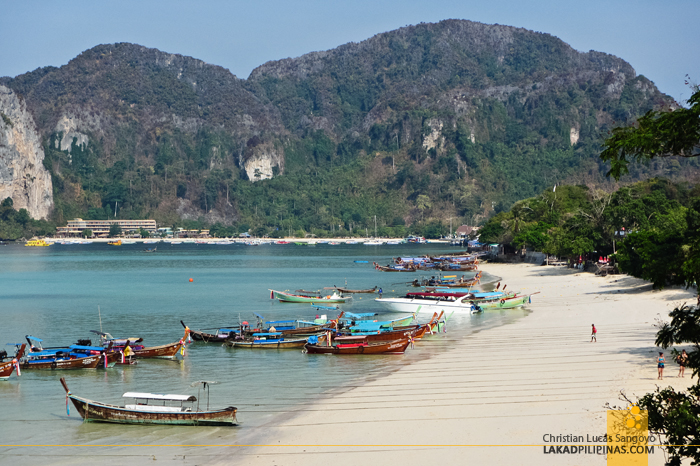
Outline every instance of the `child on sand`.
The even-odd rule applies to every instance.
[[[663,380],[663,372],[665,364],[665,360],[663,355],[664,353],[663,352],[659,352],[659,356],[657,358],[658,378],[659,380]]]
[[[592,324],[592,331],[591,338],[591,342],[597,342],[596,333],[597,335],[597,330],[594,324]]]

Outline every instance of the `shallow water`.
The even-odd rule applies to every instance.
[[[255,323],[254,311],[269,320],[312,318],[318,313],[310,305],[280,303],[269,299],[269,288],[280,290],[316,290],[335,285],[359,289],[381,286],[386,296],[396,296],[409,290],[405,283],[421,274],[375,272],[371,261],[387,264],[392,256],[449,253],[450,247],[435,245],[367,246],[349,245],[305,247],[293,245],[245,246],[187,245],[159,245],[156,254],[143,254],[141,244],[116,247],[100,244],[85,245],[56,245],[46,248],[29,248],[17,245],[0,246],[0,344],[22,342],[27,334],[44,339],[44,346],[60,346],[96,336],[88,331],[102,329],[117,337],[142,337],[148,347],[177,341],[184,334],[180,319],[193,329],[238,325],[241,319]],[[450,348],[450,341],[489,327],[504,325],[527,313],[523,309],[474,315],[454,315],[445,333],[428,337],[403,355],[343,357],[304,354],[299,350],[261,350],[229,349],[217,344],[190,344],[183,361],[141,360],[137,366],[121,366],[104,370],[53,371],[23,371],[21,377],[0,382],[0,445],[0,453],[17,465],[37,461],[26,449],[12,445],[71,445],[60,450],[70,459],[86,444],[116,445],[103,447],[102,454],[120,453],[120,445],[230,444],[260,436],[260,426],[328,394],[393,371],[417,359],[429,357]],[[217,381],[210,393],[211,407],[237,406],[240,428],[137,427],[94,423],[83,424],[74,408],[67,417],[64,392],[58,381],[63,375],[73,393],[95,400],[118,404],[122,393],[129,391],[198,394],[190,385],[197,380]],[[376,310],[372,295],[355,295],[352,304],[343,307],[355,313]],[[369,264],[352,262],[367,259]],[[430,316],[419,316],[425,322]]]

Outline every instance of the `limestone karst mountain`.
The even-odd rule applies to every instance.
[[[0,81],[22,97],[39,129],[55,186],[57,222],[71,216],[107,217],[118,204],[122,216],[150,216],[166,223],[186,219],[256,228],[266,233],[363,228],[377,214],[381,226],[397,226],[425,219],[463,218],[474,222],[555,182],[602,184],[606,168],[598,161],[600,142],[608,130],[653,109],[675,104],[622,59],[599,52],[580,53],[551,35],[505,26],[449,19],[440,23],[415,25],[377,35],[365,41],[264,64],[253,71],[247,80],[238,79],[226,69],[194,59],[130,44],[99,45],[59,68],[49,67]],[[652,175],[681,176],[695,171],[694,162],[668,162],[640,168],[630,177],[643,178]]]

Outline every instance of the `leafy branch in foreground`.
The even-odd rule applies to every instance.
[[[676,156],[685,157],[695,157],[699,155],[700,139],[700,89],[697,89],[689,99],[690,108],[682,108],[668,112],[650,111],[638,119],[636,126],[614,128],[612,136],[606,139],[600,158],[611,163],[611,167],[607,175],[618,179],[623,175],[628,173],[629,158],[637,161],[648,160],[658,157]]]
[[[685,392],[677,391],[670,387],[662,389],[657,387],[655,392],[644,395],[638,402],[639,407],[648,411],[649,431],[663,436],[663,445],[668,456],[667,464],[673,466],[681,466],[683,457],[692,459],[691,464],[700,464],[700,383],[696,383]],[[671,322],[662,324],[661,328],[657,334],[656,344],[664,349],[673,344],[691,343],[695,348],[688,352],[687,367],[692,368],[694,377],[700,372],[700,306],[688,306],[684,304],[670,312]]]

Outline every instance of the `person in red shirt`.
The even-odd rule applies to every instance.
[[[592,324],[592,331],[591,338],[591,342],[597,342],[596,333],[597,335],[597,330],[594,324]]]

